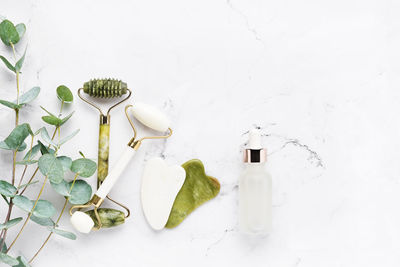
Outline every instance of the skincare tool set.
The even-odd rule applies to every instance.
[[[116,164],[108,171],[109,147],[110,110],[128,99],[132,95],[125,82],[112,79],[95,79],[84,84],[83,88],[78,90],[78,94],[81,99],[99,110],[100,116],[98,163],[98,189],[89,202],[84,205],[76,205],[71,207],[70,211],[72,224],[79,232],[88,233],[93,229],[117,226],[123,223],[130,213],[126,206],[108,197],[109,193],[141,145],[143,141],[154,139],[166,139],[172,135],[169,119],[160,111],[154,107],[143,103],[134,103],[125,107],[125,114],[133,130],[134,135],[125,148]],[[150,226],[155,230],[160,230],[165,227],[172,228],[181,223],[196,207],[213,198],[219,193],[220,187],[218,180],[205,174],[204,166],[200,160],[191,160],[181,165],[168,165],[162,158],[152,158],[145,165],[142,178],[141,197],[143,212]],[[91,97],[112,98],[127,95],[124,99],[111,106],[105,116],[99,107],[81,95],[82,91]],[[162,134],[153,136],[138,137],[136,127],[129,113],[139,122],[148,128]],[[118,210],[100,207],[106,198],[125,209],[126,214]],[[81,211],[88,208],[93,210]]]

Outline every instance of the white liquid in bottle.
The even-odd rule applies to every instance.
[[[261,142],[260,133],[256,130],[251,130],[249,135],[249,146],[245,153],[245,159],[246,167],[239,179],[239,227],[242,232],[248,233],[265,235],[270,233],[272,220],[271,216],[272,202],[272,182],[271,175],[267,172],[265,164],[266,156],[266,152],[261,146]]]

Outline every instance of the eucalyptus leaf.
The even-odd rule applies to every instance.
[[[22,256],[18,256],[17,259],[19,263],[17,264],[19,265],[15,265],[12,267],[31,267],[31,266],[25,257]]]
[[[49,232],[50,231],[56,234],[61,236],[72,240],[76,240],[76,235],[74,233],[58,229],[54,228],[49,228]]]
[[[70,103],[73,102],[73,95],[69,88],[64,85],[60,85],[59,87],[58,85],[56,92],[57,90],[57,95],[60,100],[66,103]]]
[[[0,149],[9,150],[14,150],[8,146],[4,141],[0,141]],[[23,142],[21,146],[18,147],[17,151],[20,151],[18,152],[25,150],[27,146],[25,142]]]
[[[7,197],[13,197],[15,194],[17,190],[17,188],[8,182],[3,180],[0,180],[0,194]]]
[[[42,120],[47,123],[51,125],[57,126],[61,125],[62,121],[61,119],[55,116],[42,116]]]
[[[29,124],[25,123],[21,124],[14,128],[14,129],[10,134],[4,141],[7,145],[8,147],[12,149],[16,149],[20,147],[23,143],[27,136],[30,134],[31,130]]]
[[[20,263],[19,262],[17,259],[16,259],[2,252],[0,252],[0,262],[2,262],[12,266],[14,266]]]
[[[17,161],[16,164],[19,165],[32,165],[37,163],[39,161],[37,160],[25,160],[21,161]]]
[[[33,158],[37,155],[40,150],[40,145],[38,144],[34,146],[33,145],[32,149],[29,150],[26,154],[23,159],[25,161],[29,160]]]
[[[46,127],[41,127],[43,128],[39,128],[34,134],[34,136],[37,136],[43,129],[44,128]]]
[[[21,69],[24,62],[27,49],[28,48],[26,48],[22,57],[16,62],[15,67],[16,71],[18,71],[18,73]]]
[[[48,178],[51,182],[55,183],[59,183],[63,181],[64,171],[63,172],[63,167],[60,161],[52,154],[45,154],[40,157],[38,164],[39,165],[39,169],[43,175],[48,176]]]
[[[72,116],[73,115],[75,111],[72,112],[68,115],[62,119],[61,118],[61,123],[58,125],[60,126],[67,122]]]
[[[33,207],[33,205],[34,203],[26,197],[24,196],[16,195],[13,199],[13,204],[23,210],[27,212],[31,212]]]
[[[17,224],[24,218],[21,217],[16,218],[12,219],[5,223],[4,224],[0,224],[0,230],[3,229],[8,229]]]
[[[61,162],[61,163],[63,167],[64,172],[66,172],[66,171],[71,169],[72,161],[72,159],[66,156],[60,156],[56,158]]]
[[[46,200],[38,200],[38,201],[33,212],[33,215],[40,218],[51,218],[56,212],[56,210],[52,203]],[[34,201],[31,202],[34,204]]]
[[[24,23],[20,23],[15,26],[15,27],[18,33],[20,40],[23,37],[26,31],[26,27]]]
[[[76,130],[71,134],[67,136],[60,140],[59,145],[60,146],[62,145],[74,137],[80,130],[78,129]]]
[[[70,195],[69,190],[70,192],[70,187],[69,183],[64,180],[63,181],[57,184],[50,182],[51,185],[54,190],[58,193],[63,196],[69,197]]]
[[[97,166],[95,162],[89,159],[83,158],[79,158],[81,159],[74,160],[72,163],[71,169],[73,172],[78,174],[79,176],[87,178],[88,177],[92,176],[95,172],[97,168]]]
[[[49,148],[43,144],[43,143],[38,140],[39,141],[37,141],[40,146],[40,150],[42,155],[47,154],[55,154],[55,151],[53,149]]]
[[[54,227],[55,226],[55,222],[50,218],[45,218],[37,217],[33,215],[30,218],[32,221],[40,225],[45,226],[50,226]]]
[[[57,147],[57,145],[50,137],[46,128],[43,128],[41,132],[41,136],[44,141],[49,144],[55,146],[53,147]]]
[[[1,104],[12,109],[17,110],[15,109],[19,109],[23,106],[21,105],[19,105],[13,102],[11,102],[4,100],[0,100],[0,104]]]
[[[1,252],[2,252],[6,253],[7,251],[7,246],[5,242],[4,241],[3,246],[1,250]],[[0,244],[3,240],[3,238],[0,238]]]
[[[19,100],[19,104],[26,104],[36,99],[40,92],[40,87],[34,87],[32,88],[20,96]]]
[[[88,202],[90,200],[92,193],[92,189],[91,187],[86,181],[82,180],[76,180],[70,194],[71,194],[71,197],[69,198],[69,202],[74,205],[84,204]],[[73,182],[70,182],[69,185],[71,187]]]
[[[40,106],[42,109],[43,110],[51,116],[57,117],[57,116],[53,114],[46,109],[42,106]]]
[[[18,42],[20,38],[18,33],[14,25],[11,21],[7,20],[3,20],[0,24],[0,38],[6,46],[11,46],[11,42],[13,44],[19,43]]]
[[[28,183],[20,185],[19,187],[18,185],[18,189],[19,189],[29,186],[33,184],[35,184],[39,182],[38,180],[34,180],[36,181],[32,181]]]
[[[16,69],[15,68],[4,56],[0,56],[0,58],[9,70],[14,71],[12,72],[16,73]]]

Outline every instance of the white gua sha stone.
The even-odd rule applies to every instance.
[[[185,180],[186,174],[185,170],[180,165],[172,165],[168,166],[166,162],[162,159],[157,157],[149,160],[146,164],[142,177],[141,196],[143,212],[150,226],[155,230],[161,230],[166,225],[175,199]]]

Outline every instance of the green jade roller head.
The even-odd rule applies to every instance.
[[[93,79],[89,81],[84,83],[83,88],[79,89],[78,92],[79,97],[84,101],[99,110],[100,114],[100,124],[109,124],[109,118],[111,109],[115,107],[128,99],[131,95],[131,90],[129,90],[126,83],[116,79],[112,79]],[[109,108],[105,116],[99,107],[93,103],[82,97],[81,92],[82,91],[92,97],[97,98],[113,98],[120,97],[128,93],[127,97],[126,97],[121,101],[115,104]]]

